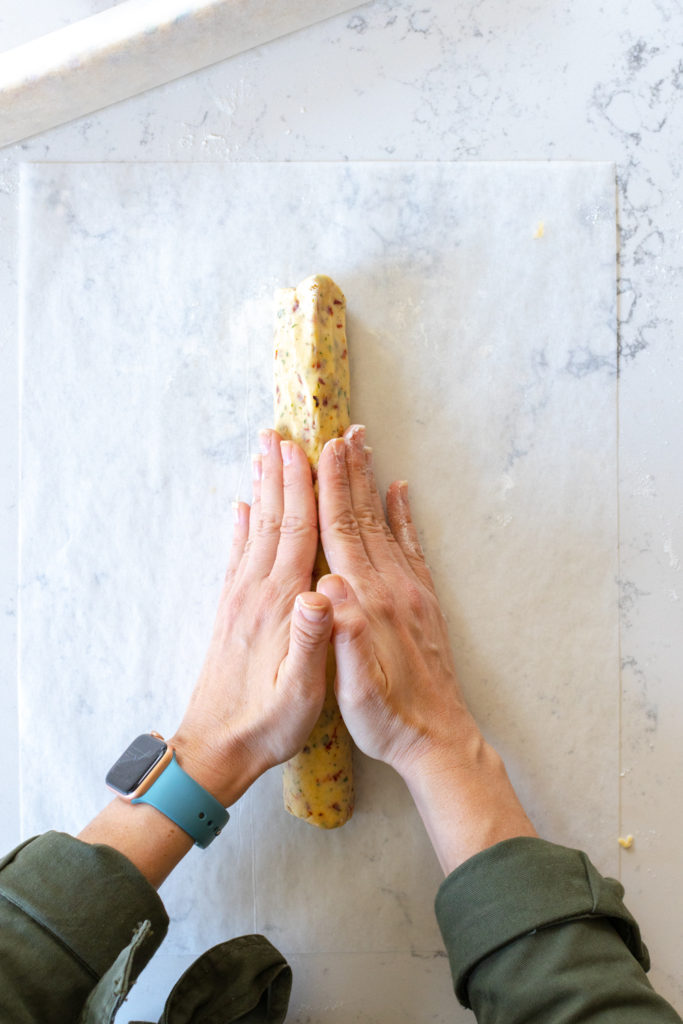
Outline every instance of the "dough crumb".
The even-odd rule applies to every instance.
[[[629,849],[633,846],[634,840],[633,835],[629,835],[625,837],[619,837],[618,842],[621,847],[625,849]]]
[[[545,226],[543,221],[540,221],[533,235],[533,239],[539,239],[544,237],[545,231]]]

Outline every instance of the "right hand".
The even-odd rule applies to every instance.
[[[407,783],[444,871],[448,873],[471,856],[496,843],[515,836],[536,834],[516,795],[499,756],[484,739],[468,709],[458,684],[444,619],[412,520],[404,481],[394,482],[387,492],[387,524],[374,479],[370,451],[364,447],[364,428],[356,426],[325,446],[318,466],[320,535],[327,560],[334,574],[319,579],[318,590],[332,601],[334,614],[333,637],[337,667],[336,693],[340,708],[353,739],[362,751],[393,766]]]
[[[333,575],[321,578],[317,590],[330,598],[334,606],[334,640],[337,663],[337,696],[344,719],[359,749],[390,764],[404,776],[426,762],[469,764],[478,751],[482,738],[459,689],[445,623],[411,516],[405,481],[394,482],[387,493],[387,524],[374,478],[370,450],[364,447],[365,428],[353,425],[342,438],[327,443],[318,466],[321,543]]]

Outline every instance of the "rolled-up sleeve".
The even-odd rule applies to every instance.
[[[604,1024],[680,1023],[681,1017],[651,988],[645,973],[649,968],[649,957],[637,924],[623,903],[623,889],[619,882],[602,876],[584,853],[534,838],[517,838],[500,843],[466,861],[443,882],[436,897],[436,913],[449,956],[456,994],[463,1005],[473,1009],[480,1024],[504,1020],[508,1024],[552,1024],[574,1020]]]
[[[87,998],[128,946],[132,950],[125,974],[130,985],[157,949],[166,934],[169,919],[156,892],[128,859],[108,846],[87,844],[62,833],[50,832],[22,844],[0,861],[0,1019],[19,1024],[49,1024],[78,1019]]]

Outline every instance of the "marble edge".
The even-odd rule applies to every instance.
[[[504,160],[490,159],[444,159],[414,160],[383,158],[384,159],[350,160],[329,159],[317,160],[264,160],[260,159],[227,161],[221,160],[165,160],[161,159],[139,160],[69,160],[29,159],[16,161],[22,176],[25,168],[45,166],[110,166],[115,167],[120,165],[142,167],[150,165],[177,166],[187,167],[199,166],[232,167],[236,165],[297,167],[302,166],[335,166],[339,167],[374,166],[418,166],[422,167],[455,166],[476,167],[499,166],[574,169],[578,167],[589,167],[614,172],[616,185],[617,163],[613,160],[574,160],[508,159]]]
[[[136,95],[290,33],[363,5],[353,0],[300,0],[284,9],[260,0],[172,0],[125,0],[127,1],[0,54],[0,148],[14,143]]]

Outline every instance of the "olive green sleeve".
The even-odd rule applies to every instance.
[[[152,956],[166,934],[168,919],[158,894],[124,856],[108,846],[87,844],[63,833],[51,832],[24,843],[0,861],[0,1020],[20,1024],[62,1024],[80,1019],[85,1002],[100,981],[113,1015],[125,996],[124,986],[129,987]],[[118,960],[119,970],[111,970]]]
[[[503,1019],[508,1024],[564,1024],[567,1020],[613,1024],[681,1024],[681,1017],[651,987],[645,973],[649,968],[649,957],[636,922],[622,902],[623,889],[617,881],[601,876],[584,853],[530,837],[507,840],[471,858],[445,879],[437,894],[436,913],[449,956],[456,994],[463,1005],[473,1009],[479,1024],[492,1024]]]

